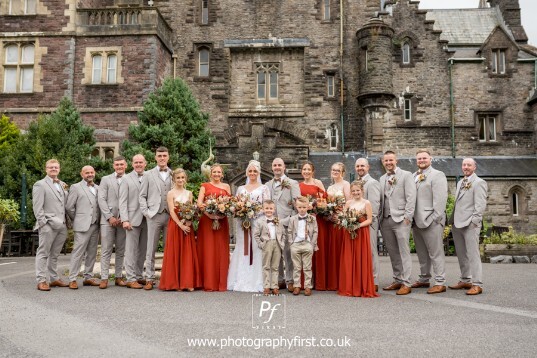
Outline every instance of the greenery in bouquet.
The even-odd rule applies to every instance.
[[[230,216],[232,213],[231,209],[232,205],[232,198],[225,196],[215,196],[211,195],[206,198],[204,202],[205,203],[205,207],[204,211],[208,214],[215,215],[221,217],[226,216]],[[213,223],[212,226],[213,230],[218,230],[220,227],[219,219],[213,219]]]
[[[315,212],[319,215],[326,217],[333,217],[334,214],[337,215],[342,212],[345,204],[345,196],[333,196],[335,197],[324,198],[320,198],[316,199]]]
[[[365,211],[361,210],[360,211],[352,209],[349,209],[342,211],[337,214],[337,225],[340,227],[346,229],[350,233],[351,239],[355,239],[357,234],[356,235],[356,231],[360,226],[360,220],[363,219],[366,215]]]
[[[191,222],[191,223],[199,219],[200,213],[200,211],[196,203],[186,202],[187,203],[182,203],[176,202],[175,205],[175,212],[181,220],[183,220],[187,222]]]
[[[230,210],[234,218],[238,218],[242,220],[242,225],[243,229],[247,230],[251,228],[250,218],[251,219],[255,218],[262,208],[262,204],[257,201],[250,198],[249,194],[245,193],[233,198]]]

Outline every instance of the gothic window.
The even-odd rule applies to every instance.
[[[505,49],[496,49],[492,50],[492,73],[497,74],[505,74],[506,72],[506,53]]]
[[[410,46],[408,42],[406,41],[405,41],[402,46],[402,63],[405,64],[409,64],[411,63],[410,54]]]
[[[523,216],[525,212],[526,202],[526,195],[525,191],[518,185],[511,188],[509,192],[509,196],[510,212],[513,217]]]
[[[208,77],[209,75],[209,49],[205,47],[200,47],[198,50],[198,76],[203,77]]]
[[[498,115],[494,114],[478,114],[478,138],[480,142],[496,142],[497,140]]]
[[[329,132],[329,149],[332,150],[336,150],[337,148],[339,135],[338,137],[338,129],[336,124],[334,123],[330,125]]]
[[[257,63],[256,66],[256,76],[257,96],[258,100],[267,101],[277,101],[279,92],[278,83],[279,72],[280,68],[278,63]]]
[[[33,90],[34,66],[34,44],[10,44],[5,47],[5,51],[3,67],[4,67],[4,93],[31,93]]]
[[[519,196],[517,192],[515,190],[511,195],[511,208],[512,216],[519,216]]]
[[[331,17],[330,10],[330,0],[323,0],[323,20],[328,21],[330,20],[330,15]]]
[[[331,98],[335,97],[335,76],[332,74],[327,74],[326,78],[327,82],[327,97]]]
[[[202,0],[201,3],[201,24],[205,25],[208,24],[209,16],[209,7],[208,0]]]

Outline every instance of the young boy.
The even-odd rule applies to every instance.
[[[264,295],[269,295],[272,289],[272,294],[279,295],[278,278],[278,270],[282,251],[284,247],[283,236],[283,227],[274,216],[275,208],[275,203],[271,200],[264,200],[262,208],[264,215],[259,217],[255,222],[253,232],[253,236],[262,252],[263,278]]]
[[[296,207],[298,214],[291,217],[289,221],[288,232],[288,238],[290,245],[291,256],[293,264],[293,276],[294,286],[293,295],[300,295],[300,285],[301,271],[304,270],[304,277],[305,295],[310,296],[312,292],[312,260],[313,252],[318,250],[317,243],[318,229],[316,220],[314,216],[307,213],[309,206],[309,200],[305,197],[298,197],[296,200]]]

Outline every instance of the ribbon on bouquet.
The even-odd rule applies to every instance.
[[[246,220],[242,222],[242,223],[244,242],[244,251],[243,249],[244,256],[248,256],[249,252],[250,253],[250,257],[249,264],[252,265],[253,263],[253,252],[252,241],[251,224],[249,220]]]

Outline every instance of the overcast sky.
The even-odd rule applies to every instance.
[[[525,29],[531,45],[537,46],[537,19],[535,15],[537,12],[537,0],[519,0],[519,4],[521,9],[522,23]],[[420,0],[420,8],[427,9],[465,8],[477,8],[480,0]]]

